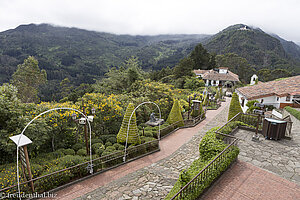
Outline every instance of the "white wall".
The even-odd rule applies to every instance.
[[[255,80],[259,79],[257,78],[259,77],[255,74],[251,77],[250,84],[250,85],[254,85],[255,84]]]
[[[242,109],[244,113],[247,111],[248,107],[246,105],[248,101],[245,96],[240,93],[236,90],[235,91],[237,94],[238,95],[240,104]],[[244,106],[242,106],[242,98],[244,98],[245,99],[244,104]]]
[[[229,71],[226,69],[219,69],[219,73],[224,74],[225,74]]]

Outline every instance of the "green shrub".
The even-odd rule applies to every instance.
[[[82,156],[86,156],[87,154],[86,153],[86,149],[80,149],[77,151],[77,155]]]
[[[107,138],[116,137],[116,135],[109,134],[111,135],[103,135],[99,136],[99,140],[100,138],[103,142],[104,145],[107,141],[109,139]]]
[[[168,117],[167,122],[170,124],[172,124],[176,122],[180,122],[178,124],[179,128],[180,126],[184,126],[184,124],[180,109],[179,101],[176,99],[173,104],[172,108]]]
[[[290,107],[291,106],[286,106],[284,109],[290,113],[292,115],[299,120],[300,120],[300,111],[299,111],[295,109]]]
[[[96,139],[92,139],[91,143],[92,141],[92,144],[100,143],[103,144],[105,143],[99,138],[94,138]]]
[[[179,176],[179,180],[181,187],[184,187],[191,179],[192,178],[190,174],[187,170],[182,170],[182,171]]]
[[[97,150],[100,149],[105,149],[105,146],[101,143],[96,143],[92,145],[92,150],[93,154],[96,153]]]
[[[111,142],[113,144],[117,143],[117,141],[116,137],[112,137],[108,138],[106,142]]]
[[[120,144],[116,143],[112,145],[114,146],[113,147],[117,150],[122,150],[122,146],[124,149],[124,146]]]
[[[59,158],[59,166],[61,166],[61,168],[68,168],[78,164],[84,163],[85,161],[86,160],[82,157],[78,155],[66,155],[66,156]]]
[[[148,130],[144,132],[144,136],[147,137],[153,137],[153,133],[152,130]]]
[[[141,136],[141,142],[142,144],[145,143],[156,140],[155,138],[151,137]]]
[[[68,183],[71,179],[73,176],[73,175],[70,170],[67,170],[62,172],[54,174],[43,179],[40,179],[34,182],[35,184],[35,189],[38,191],[47,191],[62,185]],[[41,176],[43,176],[60,170],[64,168],[61,166],[54,166],[49,169],[49,170],[42,173]]]
[[[112,151],[107,151],[105,150],[102,154],[102,156],[110,155],[108,160],[102,161],[104,162],[103,164],[103,168],[111,167],[123,162],[123,152],[121,151],[116,150],[111,152]]]
[[[105,150],[106,151],[112,152],[116,150],[117,149],[113,146],[107,146]]]
[[[53,154],[56,158],[63,157],[65,154],[63,152],[64,149],[59,149],[55,151],[54,150]]]
[[[232,118],[237,114],[241,112],[242,113],[243,113],[242,109],[240,105],[238,95],[234,92],[232,96],[232,98],[230,104],[228,117],[228,121]]]
[[[102,154],[104,151],[104,149],[100,148],[98,149],[97,149],[95,153],[100,156],[102,156]]]
[[[129,120],[132,113],[134,109],[134,107],[132,103],[130,103],[127,108],[123,119],[121,127],[117,135],[117,142],[120,143],[125,143],[127,138],[128,145],[129,144],[139,144],[141,143],[136,122],[136,116],[135,111],[133,114],[130,122],[128,134],[128,140],[127,137],[127,132]]]
[[[72,149],[64,149],[63,151],[65,155],[75,155],[75,151]]]
[[[36,178],[36,177],[40,176],[43,171],[43,167],[41,165],[33,163],[32,162],[30,166],[31,168],[32,176]]]
[[[112,143],[110,142],[106,142],[105,145],[105,147],[112,146]]]
[[[169,193],[165,198],[167,200],[171,199],[180,189],[194,177],[203,169],[227,146],[222,141],[217,139],[214,133],[219,127],[215,127],[207,132],[205,136],[202,139],[199,145],[200,158],[194,161],[188,169],[180,174],[179,178]],[[184,199],[192,200],[193,199],[197,199],[204,190],[205,188],[209,187],[212,182],[224,171],[228,168],[228,167],[236,158],[239,152],[239,150],[236,146],[232,146],[228,154],[225,154],[225,161],[217,163],[218,169],[210,170],[208,174],[202,178],[204,178],[202,184],[193,187],[193,192],[189,193]]]
[[[215,131],[220,127],[216,127],[210,130],[205,134],[200,142],[199,147],[199,152],[201,160],[205,162],[209,160],[213,157],[217,155],[222,152],[225,147],[227,146],[223,141],[216,138],[216,133],[213,131]]]
[[[84,148],[84,144],[80,143],[77,143],[73,145],[72,148],[73,150],[77,152],[78,150]]]

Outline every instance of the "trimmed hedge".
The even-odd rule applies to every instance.
[[[173,104],[172,108],[168,117],[167,122],[170,124],[172,124],[176,122],[179,122],[178,126],[184,126],[184,124],[180,109],[179,101],[176,99]]]
[[[286,106],[284,109],[290,113],[292,115],[299,120],[300,120],[300,111],[297,110],[289,106]]]
[[[131,103],[130,103],[127,108],[123,119],[121,127],[117,135],[117,142],[120,143],[124,143],[126,142],[128,126],[129,120],[131,115],[134,110],[134,105]],[[134,112],[131,119],[129,127],[128,136],[128,144],[139,144],[141,143],[138,131],[136,120],[136,116],[135,112]]]
[[[181,172],[180,176],[170,192],[165,198],[167,200],[172,198],[176,194],[180,191],[180,189],[194,177],[203,169],[215,158],[219,155],[220,152],[224,150],[228,146],[221,140],[217,139],[215,132],[219,127],[215,127],[207,132],[205,136],[202,139],[199,145],[200,158],[194,161],[189,168],[185,171]],[[220,162],[217,170],[212,170],[210,175],[206,176],[207,178],[204,183],[195,188],[194,187],[195,192],[191,193],[183,199],[194,199],[198,198],[205,189],[210,186],[210,185],[221,173],[225,171],[228,167],[237,157],[239,153],[239,147],[233,146],[231,151],[227,155],[226,153],[226,158],[225,162]]]
[[[230,104],[228,116],[228,121],[232,118],[237,114],[240,112],[244,113],[243,112],[242,109],[240,105],[238,95],[234,92],[232,96],[232,98]]]

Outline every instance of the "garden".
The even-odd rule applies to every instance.
[[[18,99],[16,87],[8,84],[1,85],[0,96],[0,114],[1,128],[0,133],[1,137],[0,158],[0,191],[6,193],[17,193],[16,146],[9,138],[20,133],[28,122],[41,113],[54,108],[70,108],[78,110],[85,110],[87,115],[93,114],[92,130],[91,142],[92,161],[94,174],[109,169],[124,163],[125,159],[129,161],[159,150],[159,139],[166,136],[176,129],[184,126],[193,119],[193,123],[200,122],[205,116],[205,110],[201,104],[209,100],[208,95],[203,91],[194,92],[187,89],[176,89],[172,85],[144,80],[135,82],[130,93],[126,94],[87,93],[75,103],[69,102],[58,103],[54,102],[42,102],[38,104],[30,103],[23,103]],[[29,174],[19,165],[20,190],[24,193],[30,193],[33,189],[30,184],[33,180],[34,192],[42,192],[51,190],[65,184],[89,175],[90,159],[86,146],[86,141],[84,135],[84,126],[71,119],[76,115],[77,120],[82,116],[72,110],[55,110],[36,119],[26,130],[24,134],[32,140],[32,144],[28,144],[28,149],[32,179],[30,181]],[[145,101],[153,102],[160,107],[161,115],[165,122],[160,126],[149,127],[145,122],[149,120],[149,115],[153,112],[159,117],[157,108],[151,104],[138,108],[129,122],[129,117],[135,107]],[[202,102],[197,107],[190,100],[198,100]],[[127,129],[129,123],[128,137],[127,136]],[[94,108],[95,114],[91,113]]]

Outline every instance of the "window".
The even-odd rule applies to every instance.
[[[288,95],[286,97],[286,101],[290,101],[291,97],[292,96]]]
[[[279,101],[279,97],[277,97],[277,101]]]
[[[243,98],[241,98],[242,102],[242,107],[244,107],[245,101],[245,99]]]
[[[260,103],[263,103],[264,99],[263,100],[262,98]]]

